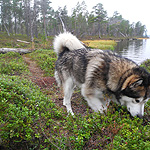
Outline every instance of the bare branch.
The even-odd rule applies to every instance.
[[[61,17],[60,16],[59,14],[59,18],[62,24],[63,30],[65,33],[67,31],[63,21]]]

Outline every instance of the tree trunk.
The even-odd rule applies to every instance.
[[[9,37],[10,35],[9,30],[7,28],[5,24],[6,23],[3,24],[8,35]]]
[[[45,37],[47,41],[47,36],[46,25],[45,12],[44,12],[43,17],[43,21],[44,25]]]
[[[28,0],[25,0],[25,24],[26,30],[26,34],[29,38],[29,4]]]
[[[16,13],[15,15],[15,34],[17,34],[17,24],[16,17]]]
[[[101,35],[100,28],[100,24],[99,22],[98,29],[99,37],[101,40]]]

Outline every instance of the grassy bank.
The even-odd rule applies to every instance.
[[[18,34],[14,35],[12,33],[9,37],[6,32],[0,32],[0,48],[4,47],[13,48],[18,48],[41,49],[48,49],[52,48],[53,38],[54,38],[53,36],[49,36],[47,37],[48,39],[46,41],[45,37],[39,34],[38,37],[39,38],[34,38],[34,43],[31,43],[31,42],[30,38],[25,35]],[[88,46],[92,48],[97,48],[102,49],[113,50],[116,45],[116,42],[114,41],[126,40],[130,40],[130,39],[134,40],[139,39],[145,39],[147,38],[130,37],[102,37],[100,40],[98,36],[86,36],[80,41],[82,41]],[[18,40],[29,42],[30,43],[19,42]],[[88,40],[91,39],[93,40]]]
[[[105,115],[92,112],[89,108],[86,103],[81,104],[81,95],[79,95],[74,98],[73,105],[85,105],[86,109],[85,115],[76,112],[74,117],[67,115],[66,109],[58,106],[56,102],[58,101],[62,101],[58,95],[62,95],[55,84],[52,88],[50,94],[44,94],[44,88],[41,89],[29,79],[30,73],[28,66],[21,57],[23,56],[13,53],[8,53],[3,55],[1,53],[0,70],[0,148],[5,150],[6,149],[42,149],[46,150],[51,149],[63,149],[67,150],[72,149],[91,149],[104,149],[125,150],[129,149],[132,150],[136,149],[141,150],[149,150],[150,146],[150,100],[145,107],[145,119],[131,118],[126,109],[113,103],[109,107],[108,111]],[[56,57],[52,50],[39,50],[25,56],[36,62],[45,72],[45,76],[50,76],[53,74],[54,64]],[[143,67],[149,68],[150,66],[149,59],[147,62],[143,63]],[[74,93],[79,93],[78,88]],[[77,108],[82,110],[82,107]]]
[[[81,41],[86,44],[85,45],[89,46],[88,47],[100,49],[105,50],[114,50],[115,45],[116,47],[116,42],[113,40],[87,40],[85,41]]]
[[[6,33],[0,32],[0,48],[4,47],[13,48],[26,48],[33,49],[33,47],[36,49],[48,49],[52,48],[53,38],[55,37],[51,37],[49,35],[47,41],[44,36],[39,35],[39,36],[38,40],[36,37],[34,40],[34,44],[32,44],[29,38],[25,35],[14,35],[8,36]],[[117,43],[113,40],[83,40],[84,43],[88,46],[92,48],[106,49],[113,50],[116,44]],[[22,41],[25,41],[30,43],[19,42],[18,39]]]
[[[48,37],[47,41],[44,36],[40,35],[39,34],[38,38],[34,38],[34,45],[31,41],[30,38],[25,35],[18,34],[14,35],[12,33],[9,37],[6,33],[3,32],[0,32],[0,48],[5,48],[3,47],[10,48],[24,48],[33,49],[34,46],[34,49],[47,49],[52,48],[52,45],[53,37],[48,36]],[[17,40],[21,40],[23,42],[21,42]],[[29,43],[26,43],[27,42]]]

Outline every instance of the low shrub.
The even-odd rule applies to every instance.
[[[141,66],[145,68],[146,70],[150,72],[150,59],[148,59],[142,63]]]
[[[37,87],[30,81],[16,77],[12,76],[12,77],[5,75],[0,75],[0,130],[0,135],[1,141],[0,145],[6,147],[4,148],[9,147],[10,149],[14,149],[19,145],[18,149],[21,149],[21,146],[24,145],[24,147],[31,147],[40,146],[41,142],[42,142],[44,126],[49,124],[50,128],[54,127],[56,121],[61,118],[63,118],[63,113],[58,110],[54,103],[40,91],[41,90]],[[51,124],[54,124],[54,125],[51,126]],[[42,141],[37,141],[40,140]]]
[[[67,113],[60,109],[52,102],[50,97],[48,97],[41,92],[39,88],[35,86],[32,82],[18,77],[4,75],[0,75],[0,125],[1,129],[0,135],[1,141],[0,145],[6,148],[15,149],[15,148],[20,149],[24,146],[24,149],[87,149],[135,149],[136,146],[140,150],[147,150],[150,146],[150,122],[144,120],[136,118],[131,118],[127,113],[126,108],[123,107],[119,108],[118,105],[112,103],[109,107],[108,112],[104,114],[96,113],[90,113],[87,109],[87,115],[85,116],[75,114],[75,116],[67,115]],[[149,102],[147,106],[149,108]]]
[[[28,72],[28,70],[27,66],[24,62],[21,55],[18,53],[13,52],[9,52],[5,54],[0,54],[0,72],[1,74],[16,75],[21,75],[23,72],[24,74]]]

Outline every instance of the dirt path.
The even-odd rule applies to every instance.
[[[44,77],[44,71],[39,68],[35,61],[34,61],[30,58],[25,55],[23,55],[23,58],[26,63],[27,63],[31,74],[29,76],[32,82],[36,83],[44,93],[51,96],[51,98],[56,105],[62,108],[66,111],[66,109],[63,105],[63,93],[61,89],[57,87],[57,85],[54,77]],[[88,108],[90,109],[90,113],[92,111],[87,105],[86,101],[84,99],[81,95],[79,91],[77,89],[72,96],[71,100],[72,102],[72,108],[74,112],[78,114],[79,113],[83,115],[83,116],[86,115],[87,109]]]
[[[29,76],[32,81],[33,82],[37,84],[40,88],[48,88],[48,89],[52,87],[54,85],[56,85],[56,82],[54,77],[44,77],[44,71],[40,69],[37,65],[35,61],[31,60],[32,59],[24,55],[23,56],[24,61],[28,64],[29,70],[31,73],[31,75]]]

